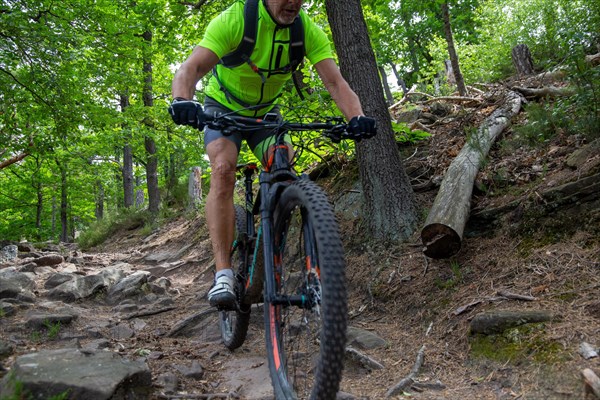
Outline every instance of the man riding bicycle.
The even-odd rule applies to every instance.
[[[342,76],[333,59],[330,43],[326,35],[307,15],[302,9],[303,0],[258,0],[256,35],[254,47],[250,55],[238,66],[227,66],[220,60],[235,51],[245,35],[244,26],[245,6],[244,1],[239,0],[210,22],[202,40],[175,74],[172,85],[172,101],[169,111],[176,124],[187,125],[200,129],[204,128],[202,106],[193,100],[197,82],[209,72],[214,71],[205,90],[205,110],[209,113],[230,113],[234,111],[241,115],[261,118],[268,113],[275,113],[280,119],[278,106],[274,103],[280,94],[285,83],[290,79],[293,67],[287,60],[291,60],[294,41],[291,28],[295,22],[301,22],[304,33],[304,54],[315,67],[324,85],[343,114],[349,121],[349,130],[357,137],[372,137],[376,132],[375,120],[364,116],[358,97]],[[220,131],[206,128],[204,135],[205,148],[211,165],[210,189],[206,201],[206,218],[216,263],[216,272],[214,284],[208,295],[209,303],[222,309],[235,309],[234,277],[231,264],[230,251],[234,236],[234,212],[233,199],[236,165],[242,139],[246,140],[253,153],[265,164],[271,154],[272,132],[268,130],[256,131],[243,136],[239,133],[225,135]]]

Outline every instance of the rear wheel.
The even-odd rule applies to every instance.
[[[322,190],[310,181],[301,180],[293,183],[283,191],[275,209],[273,234],[274,246],[274,277],[276,293],[274,298],[266,299],[265,308],[265,319],[267,350],[276,399],[335,399],[341,381],[346,338],[347,308],[344,255],[338,227],[331,206]]]
[[[238,310],[232,311],[220,311],[220,323],[221,335],[225,346],[231,350],[238,348],[244,343],[248,330],[251,304],[243,304],[241,300],[244,295],[245,278],[248,269],[249,255],[248,242],[241,236],[246,230],[246,220],[247,216],[245,210],[240,205],[235,205],[235,239],[232,248],[231,260],[236,278],[236,286],[235,290],[238,298]]]

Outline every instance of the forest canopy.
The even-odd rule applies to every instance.
[[[202,134],[190,128],[174,126],[166,110],[171,99],[170,88],[174,72],[199,41],[206,24],[234,0],[193,2],[160,0],[116,1],[67,0],[63,1],[0,0],[0,240],[68,240],[98,220],[134,207],[136,198],[154,214],[179,208],[184,203],[190,169],[196,165],[206,171]],[[575,84],[592,82],[598,90],[598,71],[588,71],[582,63],[586,55],[600,52],[600,2],[593,0],[457,0],[447,2],[462,74],[468,85],[498,81],[514,74],[510,50],[519,43],[528,45],[537,71],[565,68]],[[384,79],[389,80],[396,100],[402,96],[401,84],[418,87],[419,91],[439,95],[456,90],[445,81],[444,64],[448,57],[439,0],[419,2],[364,0],[362,4],[374,51]],[[303,86],[311,89],[303,101],[292,90],[281,98],[284,113],[291,119],[339,114],[322,87],[308,63],[303,68]],[[297,164],[301,170],[335,152],[353,156],[353,144],[330,144],[309,136],[302,139],[305,150]],[[598,109],[587,95],[577,95],[565,102],[562,111],[575,110],[596,117],[586,129],[597,129]],[[322,1],[305,1],[305,10],[330,33]],[[160,202],[153,205],[149,191],[158,190]],[[244,147],[241,157],[248,160],[254,156]]]

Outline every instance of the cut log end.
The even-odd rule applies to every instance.
[[[436,259],[441,259],[448,258],[458,253],[461,248],[461,239],[459,234],[453,229],[448,226],[438,223],[434,223],[425,226],[421,233],[421,238],[425,248],[423,252],[428,257]]]

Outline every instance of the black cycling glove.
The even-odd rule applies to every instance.
[[[354,116],[350,121],[348,125],[347,131],[349,135],[349,138],[358,141],[364,139],[373,137],[377,132],[376,120],[372,118],[364,116]]]
[[[202,105],[196,101],[183,99],[184,98],[175,98],[169,107],[168,110],[174,122],[179,125],[188,125],[201,130],[204,128],[204,124],[205,118]]]

